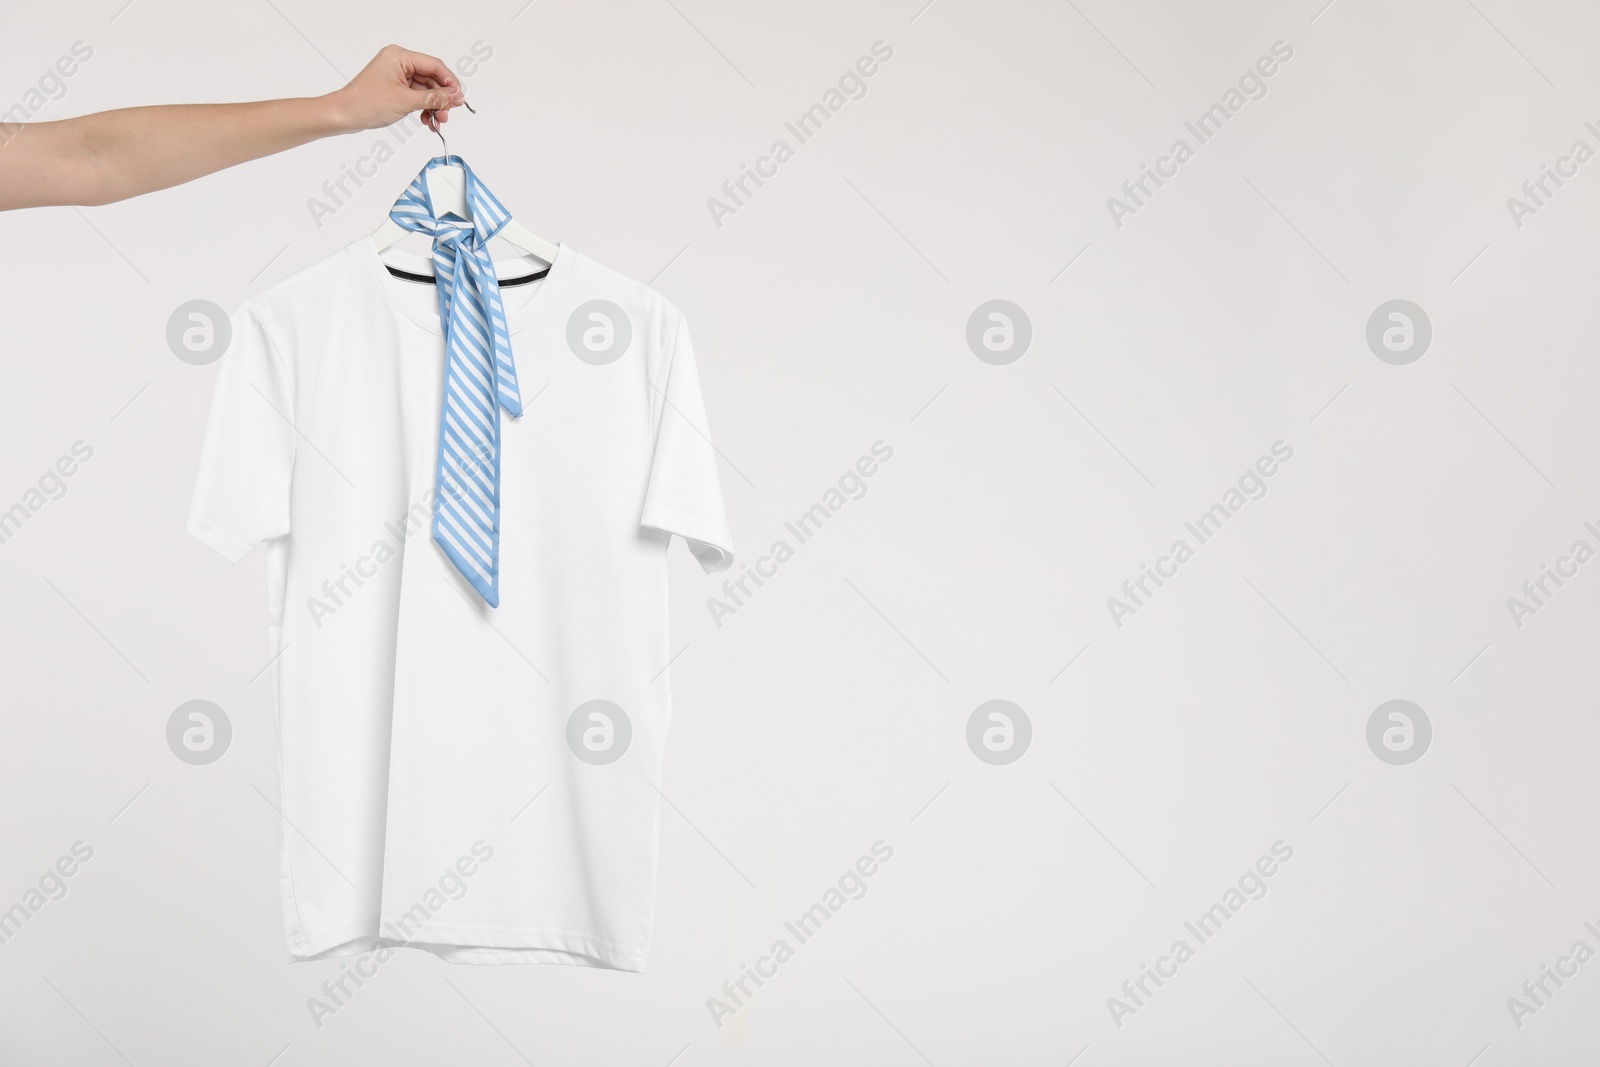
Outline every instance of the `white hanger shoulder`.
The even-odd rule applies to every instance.
[[[461,168],[454,166],[438,166],[429,171],[427,178],[429,195],[436,208],[443,212],[454,212],[464,218],[471,218],[465,199],[465,178]],[[548,264],[553,263],[557,252],[556,245],[531,233],[512,218],[496,235],[524,254],[530,255]],[[386,215],[383,221],[371,238],[380,253],[396,244],[411,232],[401,227]]]

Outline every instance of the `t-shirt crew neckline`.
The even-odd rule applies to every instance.
[[[436,299],[431,292],[425,306],[430,310],[420,313],[416,306],[397,298],[391,287],[402,285],[420,289],[424,284],[396,278],[387,271],[388,264],[412,273],[433,275],[432,258],[390,249],[380,254],[370,237],[361,237],[355,243],[356,252],[379,294],[387,304],[407,319],[433,334],[443,337]],[[514,300],[515,288],[503,293],[509,331],[514,334],[534,323],[548,305],[565,280],[573,254],[565,244],[558,244],[555,258],[544,278],[532,284],[534,292],[519,305]],[[533,268],[532,257],[520,257],[516,259],[495,261],[497,277],[522,277]]]

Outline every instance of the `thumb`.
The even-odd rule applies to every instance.
[[[447,110],[451,105],[450,94],[448,90],[434,88],[414,90],[409,91],[410,107],[411,111],[424,110]]]

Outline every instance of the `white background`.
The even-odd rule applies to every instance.
[[[1505,1002],[1600,920],[1595,632],[1600,623],[1600,563],[1591,563],[1518,629],[1505,602],[1597,520],[1594,341],[1600,163],[1591,163],[1518,229],[1505,202],[1600,119],[1599,11],[1575,2],[1313,0],[1303,3],[737,3],[715,0],[440,4],[98,0],[7,8],[0,38],[0,110],[12,106],[80,39],[95,51],[38,120],[133,104],[318,94],[339,85],[390,39],[455,61],[480,40],[492,48],[448,134],[526,226],[658,287],[692,322],[736,545],[751,560],[880,438],[895,458],[739,612],[716,627],[704,603],[719,587],[673,546],[675,720],[665,773],[656,935],[648,973],[457,967],[405,952],[319,1029],[305,1005],[340,963],[286,964],[277,900],[276,752],[266,683],[262,553],[232,568],[182,530],[215,368],[181,363],[164,339],[173,308],[201,297],[225,307],[372,229],[438,142],[418,136],[321,227],[306,202],[391,132],[340,137],[116,207],[0,215],[0,510],[82,439],[95,455],[0,551],[0,910],[81,839],[95,855],[0,953],[0,1064],[670,1064],[1555,1064],[1599,1054],[1600,962],[1591,962],[1518,1028]],[[1105,602],[1280,439],[1295,456],[1137,615],[1116,628]],[[1119,229],[1105,204],[1280,39],[1295,53],[1215,139]],[[895,858],[720,1029],[705,1005],[880,838]],[[719,228],[705,204],[880,39],[895,55],[796,157]],[[1116,1025],[1106,1003],[1280,839],[1294,858],[1136,1014]],[[227,709],[233,748],[208,768],[174,759],[163,734],[174,707],[200,697]],[[964,739],[971,711],[994,697],[1018,702],[1034,725],[1030,750],[1008,767],[981,763]],[[1435,736],[1420,762],[1391,767],[1367,748],[1368,716],[1395,697],[1425,708]],[[993,367],[967,348],[968,315],[996,297],[1026,309],[1034,340],[1020,362]],[[1431,317],[1432,347],[1406,367],[1379,361],[1363,336],[1373,309],[1398,297]]]

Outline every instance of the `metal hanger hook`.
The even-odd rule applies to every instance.
[[[432,131],[440,138],[443,150],[444,157],[449,157],[448,146],[440,124],[436,116],[430,116],[427,124]],[[463,100],[463,106],[471,113],[476,114],[476,111],[471,104]]]
[[[439,122],[436,115],[430,115],[425,120],[425,124],[441,141],[443,156],[448,157],[448,145]]]

